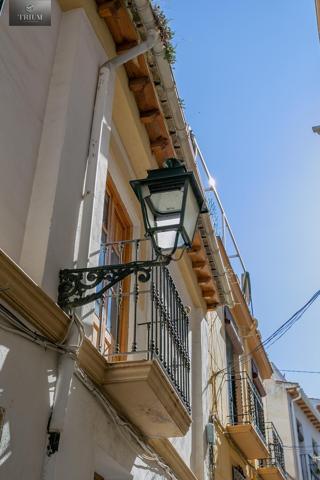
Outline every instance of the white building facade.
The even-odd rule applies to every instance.
[[[132,179],[144,177],[147,169],[157,168],[162,147],[151,145],[124,68],[121,63],[101,68],[109,59],[117,56],[113,39],[94,2],[59,2],[52,0],[52,27],[8,27],[8,4],[0,18],[1,68],[0,91],[0,157],[2,173],[0,177],[1,316],[0,377],[1,438],[0,451],[0,477],[12,480],[63,479],[77,480],[100,479],[161,478],[207,479],[211,474],[206,427],[211,418],[211,389],[207,387],[209,373],[207,299],[216,294],[218,304],[231,303],[227,276],[219,274],[219,252],[214,251],[220,293],[211,290],[205,297],[189,256],[169,266],[168,278],[161,277],[170,287],[172,305],[179,311],[181,328],[179,340],[150,293],[136,292],[134,282],[122,285],[121,304],[117,302],[121,293],[116,290],[105,299],[67,314],[57,305],[59,272],[62,268],[98,266],[102,256],[116,255],[123,260],[128,253],[119,241],[141,239],[144,233],[139,205],[129,184]],[[152,313],[161,315],[167,345],[156,338],[158,330],[150,333]],[[150,354],[149,334],[154,335],[156,348],[162,348],[163,361],[156,361]],[[147,51],[156,44],[151,32],[142,48]],[[127,318],[121,324],[122,331],[114,332],[114,318]],[[147,258],[150,251],[143,243],[139,252]],[[138,52],[131,45],[132,63],[137,62]],[[111,355],[115,363],[129,368],[109,368]],[[102,239],[118,246],[101,248]],[[191,141],[183,147],[193,156]],[[169,298],[164,286],[159,300]],[[130,248],[129,258],[138,244],[133,242]],[[194,250],[207,254],[202,244]],[[183,338],[185,345],[177,344]]]
[[[320,459],[319,455],[320,439],[320,400],[308,398],[299,384],[290,382],[274,367],[274,373],[272,379],[266,381],[266,408],[268,417],[275,425],[283,441],[284,445],[286,467],[289,477],[296,480],[319,480],[320,476]]]
[[[257,323],[250,310],[249,287],[242,288],[222,240],[218,238],[209,213],[201,214],[191,250],[167,266],[155,266],[149,271],[136,271],[111,285],[98,299],[95,294],[111,279],[86,276],[73,292],[72,270],[153,260],[155,255],[145,232],[140,205],[130,185],[130,181],[146,177],[148,170],[158,169],[168,157],[182,158],[188,171],[192,172],[200,192],[204,193],[196,160],[199,150],[185,120],[170,65],[164,57],[162,39],[154,30],[160,26],[148,1],[52,0],[51,27],[8,27],[8,3],[0,20],[0,161],[1,165],[0,186],[0,478],[15,480],[61,479],[76,480],[177,479],[186,480],[237,479],[284,478],[284,465],[271,452],[265,424],[267,417],[262,401],[268,395],[263,386],[273,371],[262,345]],[[80,302],[86,295],[92,295],[90,303]],[[68,304],[72,296],[81,303]],[[228,225],[222,208],[224,230]]]

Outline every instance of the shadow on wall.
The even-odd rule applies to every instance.
[[[56,354],[45,350],[16,335],[0,330],[1,334],[0,355],[0,406],[3,410],[3,425],[0,443],[0,460],[1,478],[7,478],[11,480],[40,478],[44,452],[46,448],[46,433],[51,403],[55,386]]]

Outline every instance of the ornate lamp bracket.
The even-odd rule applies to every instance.
[[[148,261],[136,261],[125,264],[109,265],[88,268],[74,269],[66,269],[60,270],[60,279],[58,295],[58,303],[61,308],[68,309],[82,306],[95,301],[103,296],[106,291],[132,273],[138,274],[138,281],[146,283],[150,278],[151,271],[153,267],[166,265],[170,262],[170,258],[161,258]]]

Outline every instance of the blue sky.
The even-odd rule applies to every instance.
[[[196,135],[210,169],[216,180],[218,189],[252,281],[254,308],[264,337],[268,336],[320,288],[320,136],[312,133],[311,126],[320,124],[320,47],[317,30],[314,0],[199,0],[190,3],[183,0],[161,0],[160,4],[171,21],[177,48],[177,62],[174,69],[180,96],[184,100],[186,117]],[[320,300],[318,300],[296,326],[267,352],[280,369],[320,370]],[[320,397],[320,375],[286,374],[289,380],[300,382],[307,394]]]

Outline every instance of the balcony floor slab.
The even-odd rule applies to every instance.
[[[285,480],[286,478],[284,474],[281,469],[276,466],[269,466],[267,467],[262,467],[258,468],[258,473],[261,477],[264,480]]]
[[[227,425],[226,429],[232,439],[242,451],[246,457],[246,458],[250,460],[267,458],[269,454],[267,446],[252,424],[248,422],[247,424]]]
[[[105,374],[103,389],[122,413],[134,424],[138,427],[143,434],[150,438],[176,437],[183,436],[187,433],[191,423],[191,418],[186,408],[168,377],[165,371],[157,360],[142,360],[140,361],[122,361],[109,364]]]

